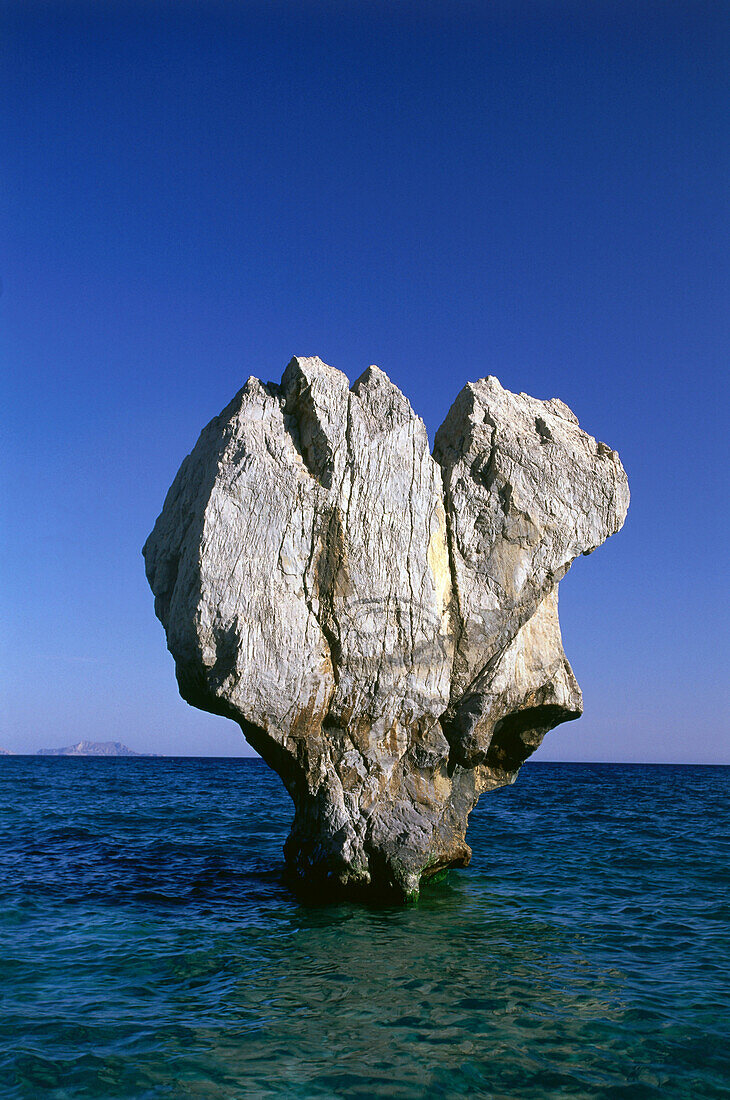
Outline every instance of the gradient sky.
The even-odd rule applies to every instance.
[[[24,3],[0,3],[2,330],[4,436],[2,447],[4,625],[0,746],[22,752],[88,739],[121,741],[139,750],[188,754],[241,754],[249,752],[235,724],[190,709],[179,698],[162,628],[155,618],[140,551],[176,470],[204,426],[252,374],[277,381],[291,355],[318,355],[354,378],[370,363],[378,363],[406,393],[432,435],[464,382],[493,372],[509,389],[566,400],[587,430],[620,450],[634,498],[624,530],[589,558],[579,560],[560,588],[564,646],[584,691],[586,717],[552,732],[538,755],[543,759],[730,762],[727,713],[730,168],[730,6],[724,2],[419,2],[257,3]]]

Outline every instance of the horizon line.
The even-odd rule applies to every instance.
[[[148,753],[132,750],[131,755],[99,754],[89,753],[67,754],[54,751],[49,752],[38,750],[34,752],[18,752],[8,751],[0,755],[0,759],[4,757],[23,757],[51,759],[94,759],[117,760],[145,759],[150,760],[168,759],[257,761],[267,764],[260,755],[235,755],[164,753]],[[533,760],[528,758],[521,766],[550,764],[648,766],[730,767],[730,761],[678,761],[634,760]]]

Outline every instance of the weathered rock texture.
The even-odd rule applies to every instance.
[[[417,895],[420,881],[448,867],[467,865],[471,852],[464,840],[468,815],[481,793],[510,782],[549,729],[582,713],[581,693],[563,651],[557,613],[557,585],[577,555],[590,553],[623,524],[629,501],[627,478],[616,453],[587,435],[564,403],[511,394],[492,377],[464,386],[437,435],[432,456],[425,428],[405,397],[376,366],[353,383],[317,358],[294,358],[277,386],[250,378],[226,409],[206,427],[179,471],[144,550],[147,574],[175,663],[180,692],[190,704],[237,720],[249,742],[281,776],[295,804],[295,819],[285,850],[288,863],[305,882]]]

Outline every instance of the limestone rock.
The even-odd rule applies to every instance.
[[[482,761],[493,742],[495,720],[501,721],[493,687],[507,678],[511,686],[502,706],[516,706],[516,687],[523,685],[533,708],[562,706],[563,718],[555,711],[532,715],[535,721],[552,714],[559,722],[581,714],[581,695],[562,651],[557,612],[557,585],[577,555],[590,553],[623,525],[629,502],[628,482],[616,452],[581,431],[576,416],[559,400],[541,401],[504,390],[494,376],[464,386],[435,437],[434,456],[442,466],[455,592],[456,642],[450,705],[443,719],[456,759],[465,764]],[[529,675],[518,660],[515,674],[501,668],[515,659],[512,639],[530,655],[540,651],[540,672],[531,657]],[[526,701],[520,706],[521,723],[526,722]],[[533,750],[526,745],[519,763]]]
[[[346,376],[315,358],[294,358],[277,386],[250,378],[226,409],[204,429],[192,453],[184,460],[144,551],[148,578],[174,661],[181,694],[191,705],[236,719],[252,746],[279,772],[295,804],[295,819],[285,850],[289,865],[301,879],[316,884],[416,896],[421,879],[470,860],[465,834],[468,815],[482,791],[509,783],[549,728],[581,714],[581,693],[562,649],[557,613],[557,585],[576,555],[590,552],[622,525],[628,505],[627,479],[616,453],[585,434],[563,402],[510,394],[492,377],[464,387],[438,433],[432,457],[425,428],[405,397],[377,367],[370,367],[350,388]]]

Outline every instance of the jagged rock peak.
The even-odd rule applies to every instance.
[[[354,383],[318,358],[294,357],[276,386],[250,378],[226,409],[207,426],[180,469],[144,550],[148,578],[175,663],[180,692],[190,704],[237,720],[250,743],[281,776],[296,806],[293,826],[284,853],[298,878],[314,885],[416,896],[421,880],[470,860],[465,835],[468,815],[482,792],[513,781],[521,765],[551,728],[582,713],[581,693],[563,651],[557,613],[557,585],[577,555],[589,553],[623,524],[629,500],[626,476],[616,453],[586,434],[564,402],[511,394],[493,376],[464,386],[438,432],[432,456],[424,424],[383,370],[371,365]]]

